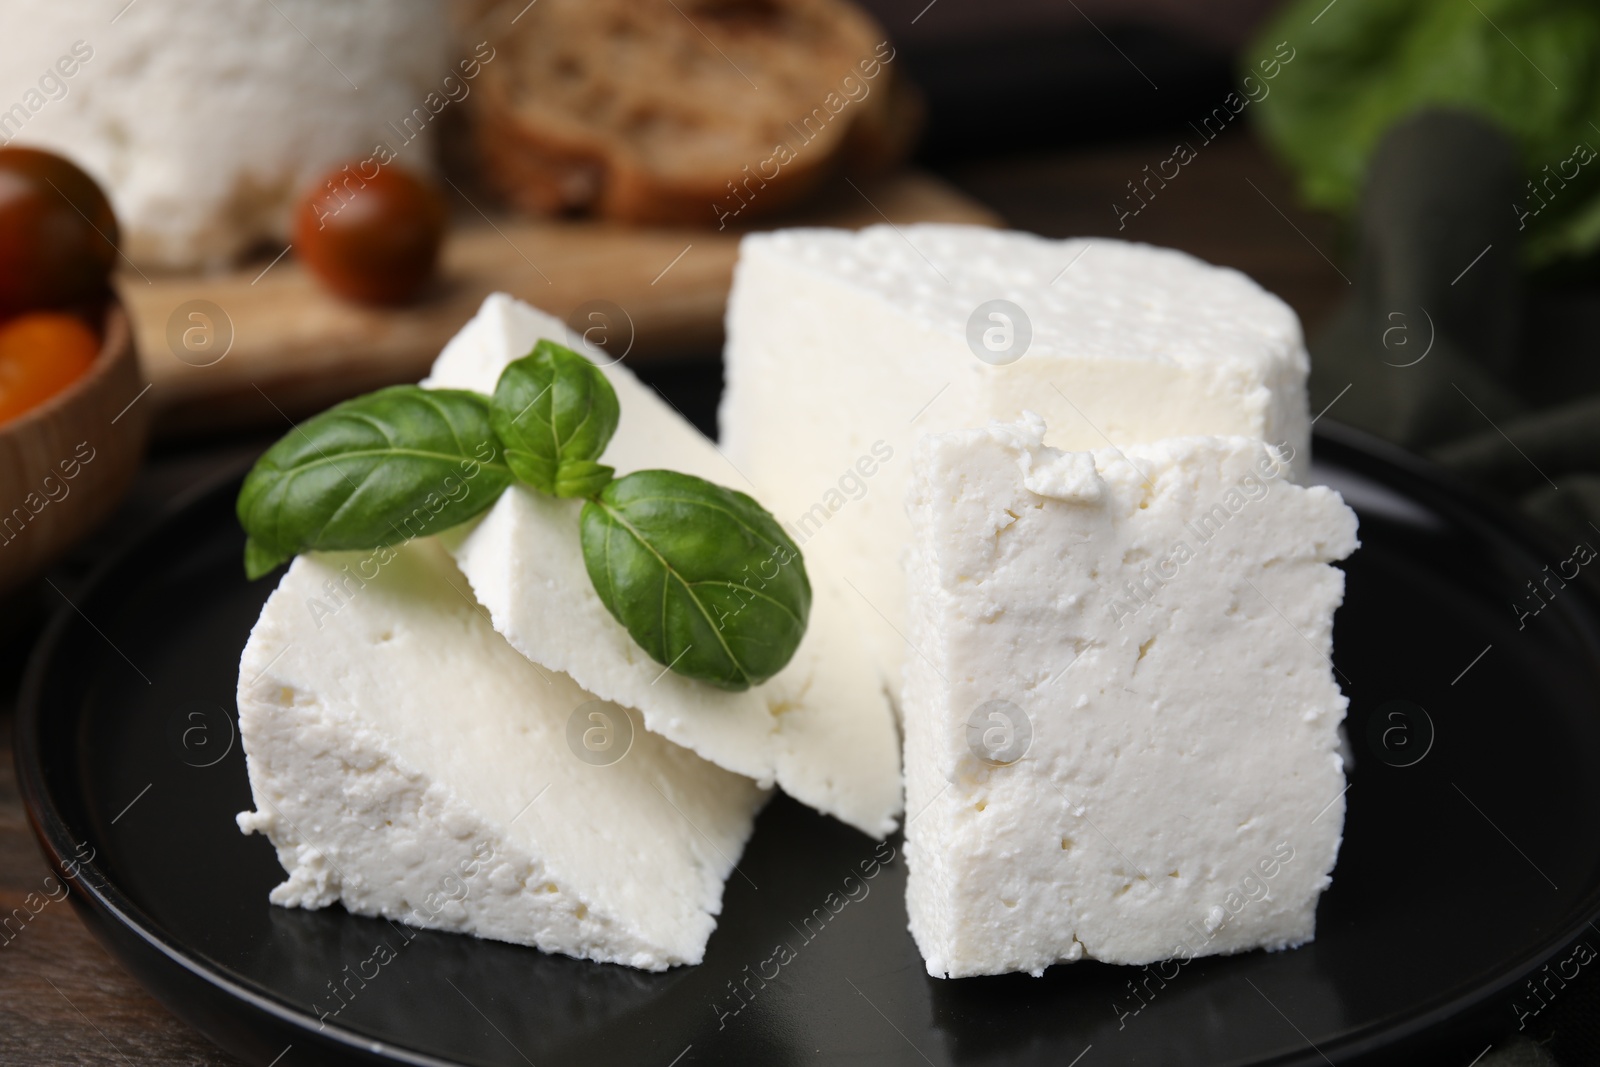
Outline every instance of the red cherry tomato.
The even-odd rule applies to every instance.
[[[55,308],[98,301],[108,294],[108,278],[117,256],[118,227],[108,199],[93,179],[72,163],[54,154],[30,148],[0,147],[0,319],[38,308]]]
[[[446,226],[446,207],[435,186],[391,164],[368,176],[374,164],[365,160],[331,172],[305,195],[295,213],[294,250],[307,267],[334,293],[358,303],[389,305],[404,303],[415,297],[434,274]]]
[[[0,424],[11,420],[44,402],[64,390],[90,369],[100,349],[100,339],[82,321],[71,315],[57,312],[35,312],[22,315],[0,326]]]

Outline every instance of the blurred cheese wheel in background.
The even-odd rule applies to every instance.
[[[468,91],[459,68],[447,27],[442,0],[276,0],[272,3],[194,3],[190,0],[88,0],[70,5],[48,0],[16,0],[8,5],[0,38],[0,142],[55,150],[78,164],[106,188],[123,229],[122,251],[139,265],[185,269],[226,266],[258,243],[287,243],[293,201],[331,164],[384,149],[414,171],[431,169],[435,129],[443,112]]]

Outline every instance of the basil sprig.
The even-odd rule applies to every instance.
[[[236,510],[246,532],[245,569],[250,578],[260,577],[299,552],[372,549],[439,532],[484,512],[513,481],[550,496],[586,499],[578,520],[586,569],[604,606],[654,660],[679,674],[734,692],[766,681],[791,660],[807,626],[812,595],[800,551],[770,514],[749,496],[683,473],[648,469],[614,479],[614,469],[598,462],[620,420],[618,398],[604,374],[584,357],[553,342],[541,341],[529,355],[506,366],[491,397],[468,391],[399,386],[354,398],[304,422],[266,452],[245,479]]]

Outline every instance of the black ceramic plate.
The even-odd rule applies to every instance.
[[[825,905],[876,844],[781,797],[762,814],[702,966],[653,975],[346,915],[269,907],[266,893],[283,877],[267,841],[238,833],[233,815],[251,806],[232,705],[237,657],[270,585],[243,580],[231,483],[196,499],[101,574],[48,631],[27,683],[17,746],[21,783],[41,841],[58,869],[79,858],[72,899],[121,961],[181,1016],[248,1061],[288,1066],[332,1059],[491,1065],[703,1064],[1335,1063],[1450,1033],[1469,1055],[1514,1021],[1502,995],[1575,937],[1600,908],[1600,792],[1588,784],[1600,757],[1600,615],[1575,583],[1520,625],[1510,605],[1557,560],[1416,462],[1341,431],[1318,437],[1316,471],[1360,511],[1364,546],[1348,564],[1348,599],[1337,620],[1337,666],[1348,681],[1354,759],[1344,851],[1319,911],[1316,943],[1295,951],[1195,960],[1163,986],[1136,970],[1088,963],[1052,968],[1042,980],[1018,975],[950,982],[928,979],[905,928],[903,863],[897,858],[835,915]],[[768,961],[782,943],[795,955],[774,979]]]

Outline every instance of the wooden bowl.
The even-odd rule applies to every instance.
[[[0,424],[0,594],[15,590],[49,566],[116,509],[142,463],[152,405],[139,395],[144,388],[128,315],[119,302],[112,302],[106,310],[102,329],[103,347],[91,368],[64,391],[11,422]]]

